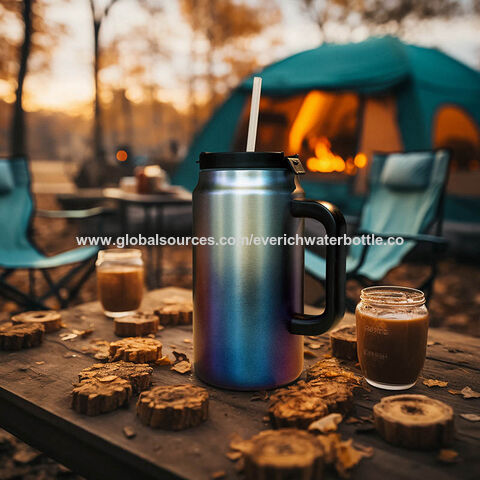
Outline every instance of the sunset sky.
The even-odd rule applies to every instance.
[[[67,2],[54,2],[47,12],[50,19],[65,22],[69,33],[63,37],[54,52],[50,71],[28,76],[26,83],[26,106],[28,110],[44,109],[67,110],[73,113],[85,113],[92,98],[93,87],[92,70],[93,39],[89,5],[87,0],[71,0]],[[159,99],[173,103],[177,108],[183,109],[188,105],[187,80],[190,70],[189,54],[191,42],[191,33],[180,13],[176,2],[163,2],[166,8],[160,23],[163,48],[170,53],[169,58],[160,59],[151,67],[153,76],[160,87]],[[251,44],[261,63],[265,64],[304,49],[311,48],[319,44],[320,36],[316,26],[300,11],[299,2],[279,0],[283,15],[282,23],[269,29]],[[471,17],[454,19],[447,24],[443,21],[432,21],[409,34],[408,41],[428,46],[435,46],[475,68],[480,66],[480,19]],[[147,20],[145,13],[136,7],[134,0],[120,0],[112,8],[102,30],[102,41],[106,42],[133,27],[145,25]],[[0,81],[0,97],[12,100],[12,86]],[[338,25],[332,35],[337,41],[345,40],[345,31]],[[360,26],[353,34],[353,40],[360,40],[366,37],[366,31]],[[139,99],[133,85],[127,93],[131,100]],[[116,71],[112,68],[108,80],[115,80]],[[276,39],[279,45],[271,49],[270,39]]]

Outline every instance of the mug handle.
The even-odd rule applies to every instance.
[[[319,335],[329,330],[343,317],[345,309],[346,264],[346,246],[343,244],[327,245],[326,254],[326,275],[325,280],[326,298],[325,311],[319,315],[293,314],[289,321],[288,327],[289,333],[303,335]],[[290,207],[291,214],[295,217],[302,217],[315,219],[324,225],[328,237],[342,237],[346,232],[346,223],[342,213],[337,207],[329,203],[305,199],[300,200],[292,200]]]

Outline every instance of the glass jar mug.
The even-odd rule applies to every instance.
[[[133,313],[139,308],[143,296],[144,284],[144,266],[140,250],[134,249],[111,249],[99,251],[96,263],[98,294],[99,299],[103,307],[105,316],[116,318],[129,315]]]
[[[403,287],[394,287],[385,286],[364,288],[361,293],[361,300],[356,309],[357,351],[363,375],[368,383],[375,387],[390,390],[403,390],[414,386],[423,367],[425,361],[429,320],[423,292],[419,290]]]

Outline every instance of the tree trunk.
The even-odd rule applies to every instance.
[[[20,52],[20,58],[17,82],[16,96],[13,113],[11,127],[11,146],[10,151],[12,157],[23,156],[27,154],[26,142],[25,117],[23,107],[23,90],[24,82],[27,72],[28,60],[31,48],[32,24],[32,6],[33,0],[23,0],[23,9],[24,37]]]
[[[103,133],[101,113],[101,107],[99,91],[99,62],[100,58],[99,49],[99,34],[101,25],[101,21],[94,19],[93,23],[94,29],[94,87],[95,91],[94,106],[94,129],[93,133],[94,143],[94,159],[101,170],[105,162],[105,153],[103,143]]]

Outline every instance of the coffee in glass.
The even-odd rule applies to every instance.
[[[100,250],[96,264],[98,292],[99,299],[102,304],[105,315],[114,318],[125,316],[134,313],[139,307],[143,296],[144,282],[144,268],[140,250],[132,249],[112,249],[108,250]]]
[[[356,309],[357,349],[358,356],[362,371],[368,383],[376,387],[391,390],[403,390],[414,386],[423,366],[426,354],[428,327],[428,312],[425,305],[425,298],[423,292],[411,288],[383,286],[385,287],[371,287],[361,290],[361,300]]]

